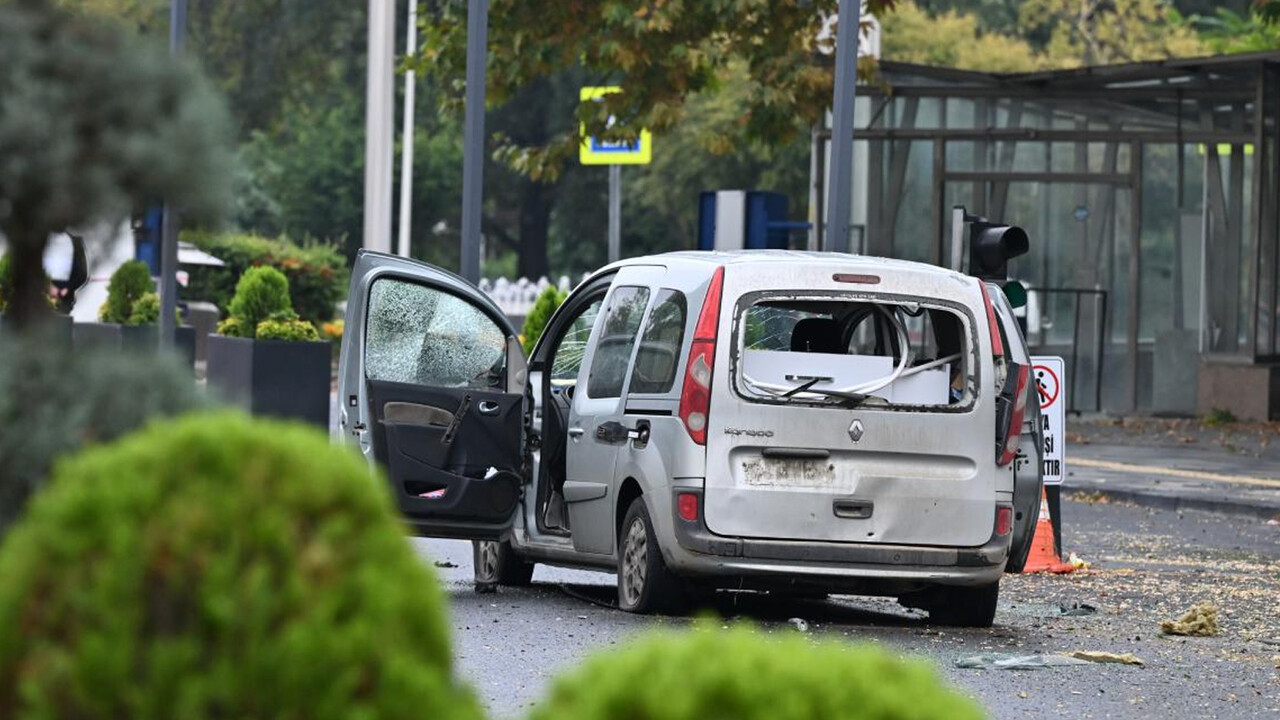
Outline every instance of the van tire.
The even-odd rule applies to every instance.
[[[659,613],[678,614],[685,608],[686,593],[682,581],[671,573],[666,566],[643,497],[632,500],[619,529],[617,570],[619,608],[628,612],[643,614]]]
[[[992,626],[996,612],[999,590],[999,585],[997,581],[988,585],[947,587],[941,590],[929,610],[930,620],[937,624],[961,627],[971,627],[984,628]]]
[[[508,541],[473,541],[473,567],[475,592],[483,594],[495,592],[499,585],[512,586],[529,586],[535,565],[519,557]]]

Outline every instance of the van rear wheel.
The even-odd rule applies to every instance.
[[[636,613],[678,613],[684,609],[685,592],[681,581],[668,570],[659,547],[648,512],[642,497],[633,500],[624,517],[619,533],[618,548],[618,596],[620,610]]]
[[[929,618],[938,624],[962,627],[991,627],[995,616],[999,591],[998,582],[987,585],[947,587],[940,591],[929,608]]]
[[[513,586],[526,586],[530,584],[534,568],[534,564],[519,557],[507,541],[473,541],[473,566],[475,591],[479,593],[494,593],[498,585]]]

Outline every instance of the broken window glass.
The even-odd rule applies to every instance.
[[[593,302],[573,320],[556,350],[552,362],[551,380],[554,385],[563,386],[576,384],[588,341],[604,298],[602,298]]]
[[[670,392],[676,379],[677,363],[681,352],[686,322],[687,304],[684,294],[673,290],[662,290],[658,294],[640,343],[637,355],[629,392],[654,394]]]
[[[648,288],[639,287],[618,287],[611,296],[600,338],[596,343],[593,360],[588,378],[587,396],[594,398],[619,397],[621,392],[639,328],[649,296]]]
[[[370,293],[365,343],[365,372],[371,380],[407,383],[435,387],[488,389],[502,386],[506,368],[506,339],[503,330],[487,315],[469,302],[448,293],[419,284],[390,278],[375,280]]]

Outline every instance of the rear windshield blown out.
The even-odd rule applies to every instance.
[[[738,391],[750,400],[824,405],[875,406],[957,406],[969,403],[972,396],[967,335],[962,317],[952,309],[920,303],[905,304],[854,299],[764,299],[747,306],[738,322],[742,350],[737,361]]]

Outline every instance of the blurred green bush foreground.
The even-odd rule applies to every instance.
[[[0,546],[0,550],[0,718],[313,718],[477,718],[480,710],[470,693],[453,679],[443,596],[428,567],[416,557],[385,494],[375,490],[364,460],[311,429],[222,412],[155,424],[115,444],[93,448],[56,466],[52,479]]]

